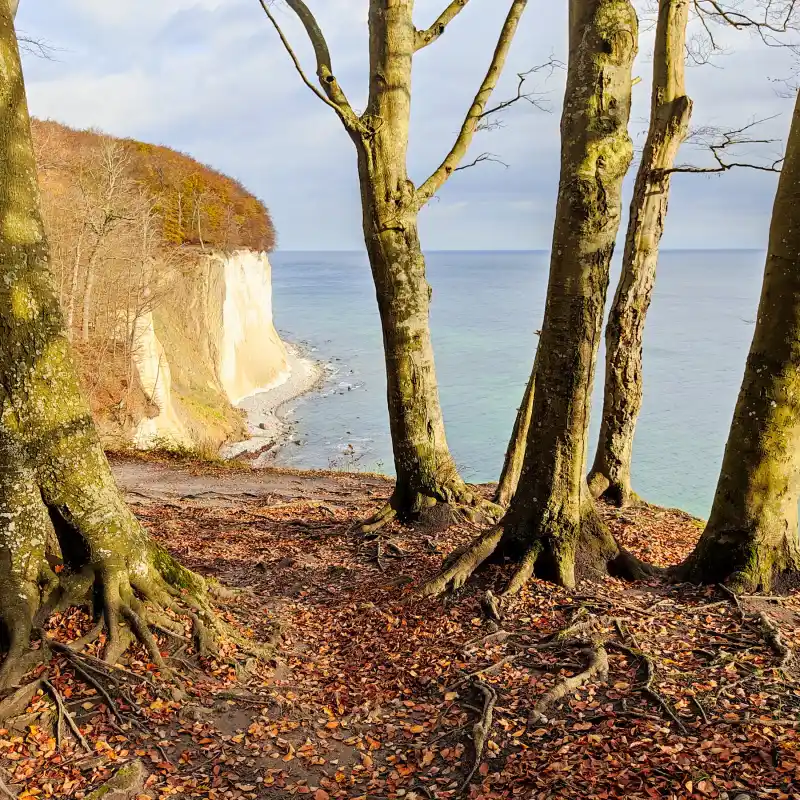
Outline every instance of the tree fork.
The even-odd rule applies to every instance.
[[[528,0],[512,0],[487,71],[465,116],[455,140],[437,168],[418,188],[409,177],[407,160],[412,96],[412,66],[415,53],[436,41],[467,5],[467,0],[451,0],[431,28],[419,32],[413,22],[413,1],[369,0],[369,96],[364,114],[356,115],[335,77],[330,50],[320,27],[304,0],[287,0],[303,26],[314,49],[319,89],[311,83],[266,1],[259,2],[280,37],[304,83],[339,116],[356,148],[362,207],[362,227],[377,297],[383,337],[387,381],[387,397],[397,486],[389,504],[363,525],[370,534],[395,518],[411,523],[439,513],[437,506],[457,506],[469,516],[477,512],[496,518],[499,508],[477,496],[462,479],[448,447],[437,382],[429,323],[431,289],[427,281],[425,261],[418,235],[418,213],[459,168],[477,132],[505,63]]]

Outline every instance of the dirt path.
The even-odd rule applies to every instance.
[[[288,471],[273,469],[256,470],[220,468],[201,469],[169,463],[120,458],[113,458],[112,469],[119,484],[132,502],[189,500],[213,505],[234,504],[244,499],[272,499],[285,502],[306,499],[330,503],[361,501],[388,496],[391,489],[391,480],[377,476],[327,472],[323,473]]]

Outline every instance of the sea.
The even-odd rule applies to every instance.
[[[708,516],[756,315],[765,255],[759,251],[662,251],[652,306],[648,316],[644,350],[644,403],[634,444],[633,487],[647,501]],[[427,252],[428,278],[432,288],[431,324],[439,385],[449,446],[465,480],[477,483],[497,480],[514,420],[531,369],[543,314],[549,262],[548,252],[457,252]],[[328,366],[323,389],[294,401],[288,409],[293,429],[291,440],[278,454],[278,464],[295,467],[376,471],[392,475],[393,467],[385,393],[385,376],[378,311],[366,254],[361,252],[277,252],[272,255],[275,318],[279,332]],[[591,422],[591,465],[602,405],[603,351],[598,362]],[[616,263],[611,277],[610,302],[620,266]]]

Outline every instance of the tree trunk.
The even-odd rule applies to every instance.
[[[689,9],[688,0],[660,0],[655,47],[650,126],[634,188],[620,279],[606,328],[606,370],[603,415],[596,456],[589,478],[589,488],[594,497],[602,497],[619,506],[627,505],[634,497],[631,486],[631,463],[634,435],[643,395],[642,354],[645,321],[652,297],[660,245],[667,214],[671,170],[679,149],[687,134],[691,111],[691,102],[685,93],[684,69],[686,32]]]
[[[460,587],[472,571],[496,550],[520,564],[506,591],[516,592],[533,573],[565,586],[574,586],[579,574],[604,572],[610,563],[621,569],[626,559],[595,513],[585,482],[586,447],[592,379],[601,330],[611,257],[620,221],[622,183],[632,157],[632,146],[627,130],[631,98],[631,71],[638,40],[637,17],[629,0],[570,0],[569,66],[561,128],[562,144],[561,172],[545,316],[535,363],[532,417],[519,487],[499,528],[486,534],[427,586],[427,593],[440,593],[450,584]]]
[[[51,611],[75,601],[89,602],[104,619],[107,632],[106,656],[115,661],[134,635],[144,642],[157,664],[162,660],[145,623],[164,607],[177,609],[177,588],[187,589],[201,614],[212,620],[203,599],[206,589],[203,579],[183,568],[150,539],[125,504],[117,488],[78,382],[48,263],[48,249],[40,213],[34,154],[17,42],[7,4],[0,4],[0,173],[0,212],[3,222],[0,244],[0,515],[0,618],[10,650],[0,673],[0,682],[11,683],[28,665],[27,638],[35,618],[38,627]],[[47,532],[54,529],[65,570],[56,583],[44,557]]]
[[[524,460],[526,443],[533,410],[534,386],[535,367],[526,386],[521,405],[518,410],[505,458],[495,497],[495,502],[504,508],[509,505],[517,489]]]
[[[73,264],[70,287],[70,291],[68,303],[66,326],[68,338],[71,342],[74,334],[75,314],[75,309],[78,289],[83,240],[84,232],[85,228],[82,228],[77,241]]]
[[[365,242],[374,281],[381,320],[386,366],[388,404],[397,485],[389,505],[364,527],[368,530],[394,516],[411,521],[439,503],[472,505],[477,501],[460,477],[447,445],[437,383],[429,322],[431,289],[426,279],[425,264],[416,226],[420,207],[414,186],[407,175],[407,155],[410,113],[412,60],[416,45],[416,31],[412,21],[412,2],[372,2],[370,12],[370,94],[365,118],[379,121],[370,137],[352,134],[358,153]]]
[[[91,307],[93,296],[94,285],[96,276],[96,268],[97,250],[98,244],[93,251],[87,265],[87,270],[82,301],[82,342],[88,343],[90,335]]]
[[[771,591],[800,585],[800,542],[798,538],[798,503],[800,472],[800,261],[800,99],[798,95],[773,210],[765,272],[755,330],[732,423],[709,521],[693,554],[676,572],[684,579],[708,583],[728,582],[737,591]]]

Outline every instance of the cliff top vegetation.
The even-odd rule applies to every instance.
[[[59,172],[65,178],[80,182],[89,162],[93,161],[104,147],[115,146],[122,164],[121,176],[145,191],[153,201],[163,229],[163,239],[166,244],[193,245],[223,249],[245,248],[269,252],[275,248],[276,234],[269,212],[264,203],[238,182],[187,155],[164,146],[113,137],[96,130],[76,130],[54,121],[33,120],[33,132],[40,170],[46,172],[45,189]]]

